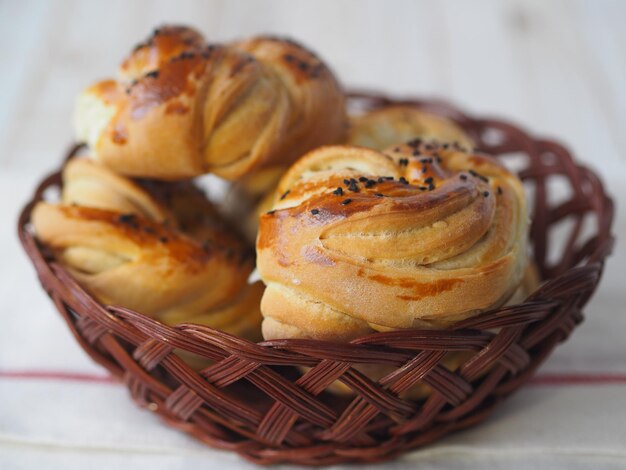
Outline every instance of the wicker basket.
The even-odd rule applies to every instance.
[[[462,322],[449,330],[407,330],[374,334],[343,344],[309,340],[274,340],[256,344],[203,326],[185,323],[172,328],[125,308],[101,306],[74,282],[65,270],[53,261],[36,242],[29,227],[30,211],[46,190],[60,185],[59,171],[46,178],[19,217],[19,236],[36,269],[43,286],[87,354],[125,383],[136,403],[161,415],[166,422],[217,448],[231,450],[258,464],[284,462],[313,465],[383,461],[434,441],[443,435],[481,422],[499,402],[526,382],[559,342],[564,341],[583,318],[582,309],[594,291],[613,243],[611,232],[613,205],[594,172],[574,162],[568,151],[553,141],[536,139],[510,124],[498,120],[472,118],[445,103],[419,100],[395,101],[376,95],[352,93],[351,106],[373,108],[398,103],[414,105],[454,119],[475,139],[480,149],[516,163],[530,193],[533,222],[531,232],[533,255],[545,284],[522,304],[500,308]],[[351,367],[355,364],[386,364],[395,370],[376,383]],[[173,350],[183,350],[210,359],[214,363],[200,372],[193,371]],[[473,351],[455,373],[439,363],[449,351]],[[402,392],[420,383],[428,385],[433,393],[418,402],[400,397]],[[355,392],[353,397],[337,397],[326,390],[338,379]],[[562,184],[568,197],[556,201],[554,187]],[[565,246],[552,246],[556,230]]]

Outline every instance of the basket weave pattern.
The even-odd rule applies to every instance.
[[[102,306],[91,297],[36,243],[29,226],[30,211],[49,188],[60,186],[60,171],[46,178],[20,216],[18,229],[21,242],[33,262],[42,285],[86,352],[126,384],[135,402],[161,415],[168,423],[191,434],[214,447],[231,450],[261,465],[282,462],[317,465],[354,461],[369,462],[384,460],[431,442],[452,431],[468,427],[484,419],[498,402],[526,382],[559,342],[564,341],[583,318],[582,309],[594,291],[613,243],[611,232],[613,205],[594,172],[574,162],[567,150],[552,141],[534,139],[513,125],[498,120],[473,118],[444,103],[418,100],[398,101],[367,94],[351,94],[351,105],[370,109],[396,103],[413,105],[454,119],[477,141],[478,148],[506,160],[511,157],[523,163],[518,175],[531,187],[531,243],[534,259],[545,283],[522,304],[499,308],[464,321],[447,330],[406,330],[373,334],[345,344],[293,339],[267,341],[256,344],[201,325],[187,324],[169,327],[138,313],[120,307]],[[352,366],[358,364],[381,364],[393,367],[393,371],[375,383]],[[564,247],[556,260],[552,260],[551,230],[568,219]],[[199,372],[192,370],[174,351],[183,350],[211,360],[213,364]],[[469,351],[473,353],[454,373],[440,363],[450,351]],[[419,402],[401,397],[403,392],[418,384],[427,384],[433,392]],[[354,391],[354,396],[338,399],[325,391],[337,379]],[[553,203],[552,180],[565,181],[569,187],[568,199]],[[593,222],[587,231],[587,218]]]

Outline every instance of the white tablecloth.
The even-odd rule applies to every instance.
[[[150,26],[169,20],[189,21],[221,39],[261,31],[289,33],[303,39],[322,53],[348,83],[397,91],[447,96],[475,112],[505,115],[547,135],[557,135],[574,149],[580,159],[599,169],[616,198],[618,243],[599,290],[587,308],[587,319],[547,362],[534,381],[501,406],[483,425],[454,435],[382,467],[401,468],[495,469],[500,468],[626,468],[626,251],[624,247],[626,194],[626,87],[623,22],[626,11],[623,2],[532,1],[416,2],[210,2],[206,3],[74,2],[69,0],[56,2],[0,2],[0,64],[4,73],[0,75],[0,325],[0,469],[147,468],[253,468],[235,455],[207,448],[187,436],[169,428],[149,412],[134,407],[125,388],[113,382],[80,349],[37,282],[34,271],[19,246],[14,228],[18,210],[44,171],[54,167],[71,135],[69,120],[73,97],[80,87],[111,69],[126,49],[143,36]]]

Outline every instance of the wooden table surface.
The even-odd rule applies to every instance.
[[[129,458],[141,468],[183,468],[240,465],[237,458],[205,449],[129,405],[124,388],[52,382],[45,388],[35,380],[23,384],[11,370],[72,370],[94,375],[101,371],[80,353],[44,295],[37,288],[34,273],[21,253],[12,229],[17,211],[38,178],[59,164],[61,154],[72,139],[71,117],[76,93],[95,80],[113,75],[121,58],[156,26],[166,23],[191,23],[217,42],[262,33],[293,36],[319,53],[333,68],[345,86],[379,90],[392,94],[440,97],[457,103],[473,114],[503,116],[538,134],[563,140],[579,159],[598,170],[616,196],[618,204],[617,237],[626,232],[623,208],[626,202],[626,0],[316,0],[178,1],[116,0],[0,0],[0,223],[5,229],[0,235],[0,349],[0,468],[84,468],[91,451],[98,452],[100,466],[126,464]],[[529,461],[564,468],[624,468],[626,464],[626,408],[622,397],[626,396],[625,288],[626,252],[619,243],[585,324],[542,370],[551,373],[605,372],[616,379],[612,385],[522,391],[501,414],[483,426],[388,468],[415,467],[472,468],[471,462],[484,468],[526,468]],[[29,434],[30,419],[20,409],[22,397],[38,410],[37,435]],[[543,415],[559,422],[558,433],[537,425]],[[583,406],[589,396],[595,397],[596,412],[587,416]],[[94,407],[88,404],[108,400],[111,409]],[[25,334],[23,326],[28,322],[42,326]],[[125,429],[132,429],[132,439],[125,441]],[[64,418],[57,424],[57,410]],[[151,438],[141,437],[142,428]],[[77,390],[69,397],[65,390]]]

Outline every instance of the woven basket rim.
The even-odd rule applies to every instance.
[[[437,351],[490,351],[483,356],[502,356],[506,347],[511,369],[520,369],[519,376],[499,386],[501,394],[508,394],[528,379],[557,343],[564,340],[582,318],[576,315],[559,320],[568,324],[558,325],[545,321],[547,311],[576,309],[577,314],[594,291],[614,242],[611,230],[613,219],[613,202],[596,174],[586,167],[575,162],[563,146],[551,140],[533,138],[513,124],[498,119],[473,117],[442,100],[397,99],[371,92],[352,92],[349,96],[352,104],[372,108],[401,104],[418,107],[452,119],[481,143],[478,148],[497,155],[518,149],[505,141],[484,145],[482,134],[488,128],[518,139],[525,152],[539,152],[538,148],[552,154],[573,185],[578,204],[584,195],[590,202],[579,211],[597,215],[597,234],[574,253],[575,240],[567,245],[572,253],[563,253],[568,268],[543,266],[543,274],[557,272],[521,304],[492,309],[456,324],[448,329],[425,329],[417,328],[388,332],[376,332],[345,343],[306,339],[282,339],[254,343],[205,326],[187,323],[171,327],[124,307],[102,306],[78,285],[64,268],[46,257],[29,227],[30,212],[48,189],[60,185],[60,169],[44,178],[21,213],[18,222],[18,233],[21,243],[35,266],[41,282],[84,349],[114,375],[125,380],[133,394],[133,385],[143,381],[158,389],[158,379],[147,377],[141,369],[156,370],[163,362],[168,373],[183,367],[168,357],[173,348],[181,348],[223,364],[232,356],[238,361],[271,366],[294,366],[319,367],[321,361],[392,365],[398,367],[409,362],[418,349],[412,344],[426,345],[435,358]],[[214,438],[219,431],[199,431],[180,417],[158,410],[168,422],[216,446],[233,450],[258,463],[274,463],[284,461],[314,465],[352,461],[375,461],[388,458],[423,444],[413,428],[400,426],[398,433],[414,436],[413,440],[399,443],[390,438],[388,447],[382,446],[378,453],[364,457],[349,449],[365,452],[357,445],[342,447],[331,440],[333,448],[329,450],[318,445],[299,448],[297,444],[286,445],[253,432],[241,431],[243,441]],[[358,382],[358,375],[346,378],[358,390],[381,409],[386,407],[409,416],[412,412],[407,402],[391,393],[378,390],[380,396],[371,391],[372,384]],[[328,420],[328,412],[321,404],[310,414],[296,401],[301,400],[311,405],[311,398],[300,394],[303,384],[289,386],[282,380],[277,388],[296,395],[293,400],[283,398],[290,410],[298,410],[320,426]],[[540,347],[529,367],[524,351],[515,350],[509,343],[519,338],[519,332],[537,322],[548,325],[530,334]],[[492,405],[485,405],[453,422],[431,428],[429,442],[450,431],[464,427],[482,419]],[[548,220],[531,237],[538,237],[552,223],[570,215],[571,206],[545,213]],[[111,338],[111,334],[120,342],[127,342],[137,347],[132,357],[139,369],[133,368]],[[525,175],[529,178],[548,179],[552,173],[549,165],[541,166],[539,173]],[[577,304],[568,305],[568,298],[580,291],[583,285],[585,294],[576,298]],[[516,331],[518,335],[507,339],[494,329]],[[176,378],[188,387],[201,387],[191,379]],[[548,341],[547,327],[551,331],[558,326],[561,333]],[[227,426],[219,420],[230,419],[223,411],[224,417],[213,416],[213,422]],[[480,368],[470,364],[465,372]],[[226,379],[219,375],[218,383],[228,383]],[[454,400],[452,391],[447,397],[449,404]],[[68,158],[77,151],[78,146],[73,146]],[[463,388],[462,380],[456,380],[456,386]],[[207,406],[211,405],[209,398],[202,396]],[[440,380],[454,382],[454,378],[448,377]],[[294,431],[296,444],[301,436]],[[259,417],[251,416],[251,421],[256,423]]]

